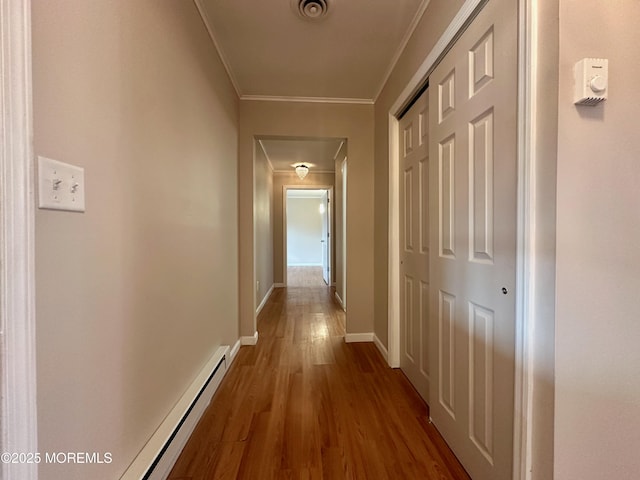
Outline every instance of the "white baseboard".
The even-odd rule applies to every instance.
[[[374,342],[374,333],[370,332],[371,333],[354,333],[350,334],[350,333],[345,334],[345,342],[348,343]]]
[[[336,291],[335,293],[334,291],[334,295],[342,309],[346,312],[346,307],[345,309],[344,303],[341,298]]]
[[[256,345],[258,341],[258,332],[256,331],[253,336],[242,336],[240,340],[241,340],[241,345]]]
[[[388,363],[388,353],[387,349],[382,343],[375,333],[374,334],[373,341],[376,346],[382,355],[386,363],[387,361]]]
[[[240,348],[241,344],[241,339],[238,339],[232,347],[227,349],[227,369],[228,369],[234,360]]]
[[[274,288],[284,288],[286,285],[283,283],[274,283]]]
[[[121,478],[121,480],[165,480],[168,476],[183,448],[212,398],[227,370],[227,362],[225,362],[225,353],[229,350],[229,346],[220,346],[155,432]]]
[[[261,311],[267,302],[274,288],[274,284],[273,283],[263,298],[261,302],[256,311],[256,315],[258,315]]]

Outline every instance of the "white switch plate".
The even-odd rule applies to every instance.
[[[44,157],[38,156],[38,165],[39,203],[39,208],[70,211],[81,212],[85,212],[85,193],[84,170],[83,168],[61,162]]]

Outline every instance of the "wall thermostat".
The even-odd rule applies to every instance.
[[[586,105],[593,106],[607,99],[608,87],[608,60],[596,58],[584,58],[575,64],[574,69],[574,104],[579,105]]]

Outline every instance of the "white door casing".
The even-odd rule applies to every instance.
[[[429,107],[428,92],[424,92],[399,121],[400,151],[400,193],[399,197],[400,209],[400,358],[400,367],[424,400],[428,402],[429,392],[429,366],[428,343],[429,325],[428,321],[429,303],[429,139],[428,131]]]
[[[342,286],[342,296],[341,300],[342,306],[346,313],[347,307],[347,227],[348,223],[347,222],[347,184],[348,162],[346,156],[342,163],[341,169],[342,175],[342,279],[343,277]]]
[[[0,0],[0,62],[2,75],[0,77],[0,320],[0,452],[5,453],[37,453],[37,440],[35,305],[35,274],[34,261],[35,239],[35,204],[32,137],[31,22],[29,1]],[[0,479],[37,479],[38,464],[25,462],[18,463],[0,462]]]
[[[430,322],[432,381],[430,411],[433,422],[473,478],[499,480],[512,479],[513,456],[514,389],[516,316],[515,303],[517,226],[517,5],[508,0],[492,0],[480,13],[430,75],[431,202],[435,207],[431,222],[431,299]]]
[[[321,214],[322,216],[322,236],[321,240],[322,246],[322,272],[325,283],[329,286],[331,286],[331,226],[331,216],[329,190],[324,190],[322,197],[322,205],[325,207]]]

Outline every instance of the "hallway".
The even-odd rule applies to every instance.
[[[427,408],[401,372],[388,368],[373,343],[344,343],[345,315],[333,299],[333,289],[326,287],[291,287],[275,289],[258,318],[259,341],[255,347],[243,346],[170,475],[169,480],[206,479],[275,479],[284,478],[317,479],[464,479],[469,478],[427,419]]]

